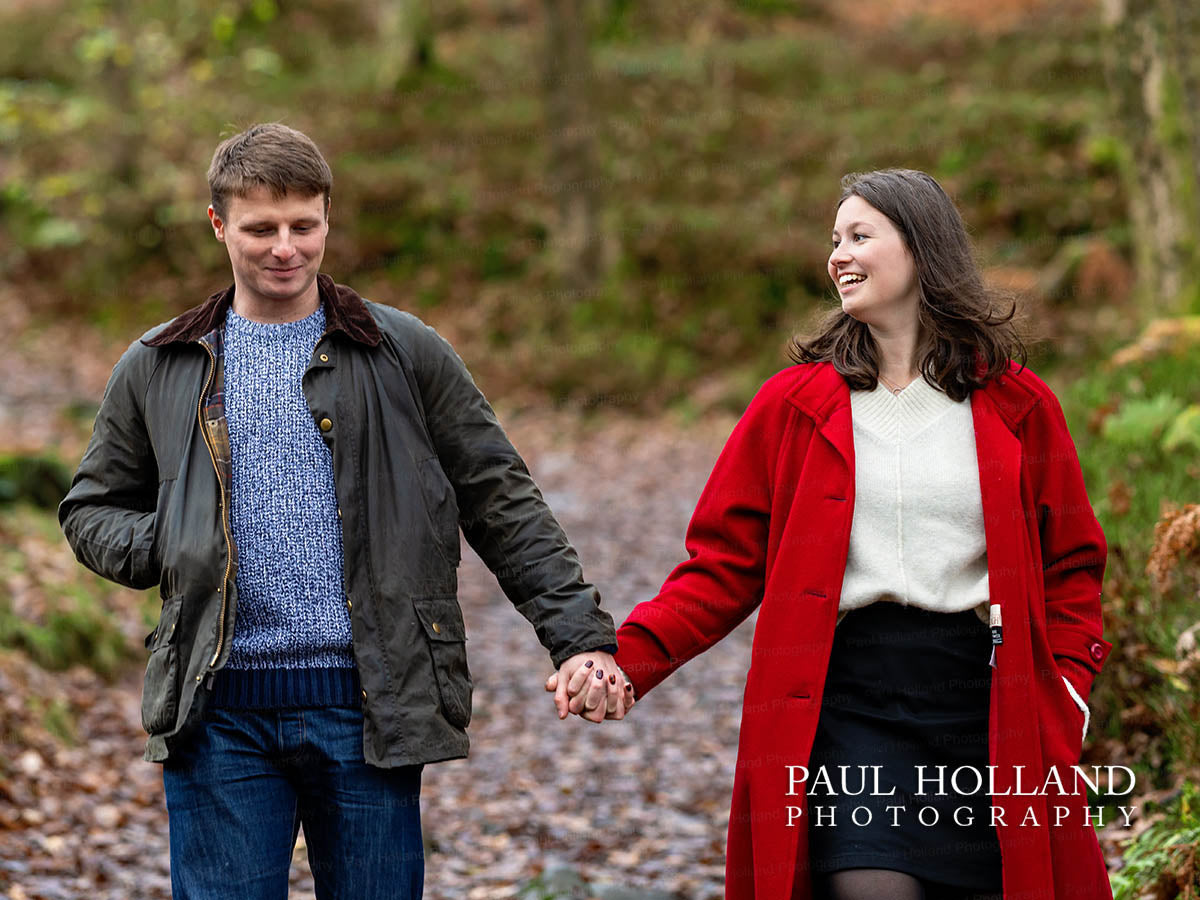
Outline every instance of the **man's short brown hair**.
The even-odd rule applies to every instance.
[[[314,142],[304,134],[280,123],[266,123],[255,125],[224,141],[216,148],[207,174],[213,207],[219,217],[226,218],[230,197],[245,196],[258,187],[266,187],[275,199],[281,199],[288,194],[307,196],[321,195],[328,210],[332,179],[331,170]]]

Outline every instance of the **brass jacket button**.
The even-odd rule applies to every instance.
[[[441,634],[441,629],[440,624],[436,622],[431,623],[431,627],[435,634]]]
[[[332,429],[333,425],[332,421],[327,417],[321,419],[319,423],[319,427],[321,431],[327,433]]]

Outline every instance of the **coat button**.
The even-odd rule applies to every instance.
[[[347,597],[346,604],[348,611],[352,611],[352,601],[348,598]]]
[[[319,358],[321,362],[328,362],[329,358],[327,354],[323,353],[321,354],[320,354]]]
[[[1098,643],[1093,643],[1090,648],[1090,654],[1095,661],[1100,662],[1104,656],[1103,646]]]
[[[337,517],[339,520],[342,519],[342,511],[340,507],[340,505],[337,509]]]
[[[431,623],[431,627],[435,634],[441,634],[441,629],[440,624],[436,622]]]
[[[327,417],[321,419],[319,423],[319,427],[321,431],[327,433],[332,429],[333,425],[332,421]]]
[[[367,693],[364,688],[361,692],[361,696],[364,703],[367,701]]]

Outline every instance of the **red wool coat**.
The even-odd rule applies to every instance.
[[[768,381],[757,394],[726,444],[694,512],[685,542],[690,557],[672,572],[656,598],[638,605],[618,631],[618,660],[641,697],[675,669],[716,642],[759,607],[744,701],[728,838],[726,900],[808,900],[810,896],[805,798],[789,795],[788,765],[806,765],[817,725],[848,550],[855,491],[853,439],[849,387],[829,364],[791,366]],[[1111,889],[1094,830],[1084,821],[1085,793],[1020,796],[1015,791],[1042,790],[1050,766],[1057,766],[1068,791],[1074,790],[1068,776],[1081,751],[1083,716],[1061,679],[1065,676],[1084,700],[1111,647],[1101,636],[1100,589],[1107,547],[1085,491],[1076,453],[1056,397],[1035,375],[1012,366],[1008,374],[975,392],[971,400],[980,476],[991,602],[1002,606],[1003,643],[997,648],[990,697],[989,753],[996,777],[992,804],[1005,810],[999,827],[1005,900],[1111,900]],[[804,807],[802,817],[788,827],[788,806]]]

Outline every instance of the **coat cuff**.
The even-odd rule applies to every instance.
[[[1066,676],[1076,694],[1083,698],[1089,696],[1094,679],[1112,650],[1112,644],[1084,629],[1068,628],[1052,629],[1048,635],[1051,652],[1062,674]]]
[[[1112,645],[1090,631],[1080,628],[1067,626],[1048,628],[1048,638],[1052,654],[1056,657],[1067,657],[1083,664],[1094,674],[1099,673],[1112,649]]]
[[[617,645],[614,643],[608,643],[606,644],[593,646],[585,650],[577,651],[576,656],[578,653],[597,652],[606,653],[610,655],[615,655],[617,651]]]
[[[669,675],[677,667],[670,654],[656,636],[646,628],[632,623],[624,623],[618,631],[618,650],[615,656],[617,663],[635,689],[635,699],[641,699],[645,694]]]

